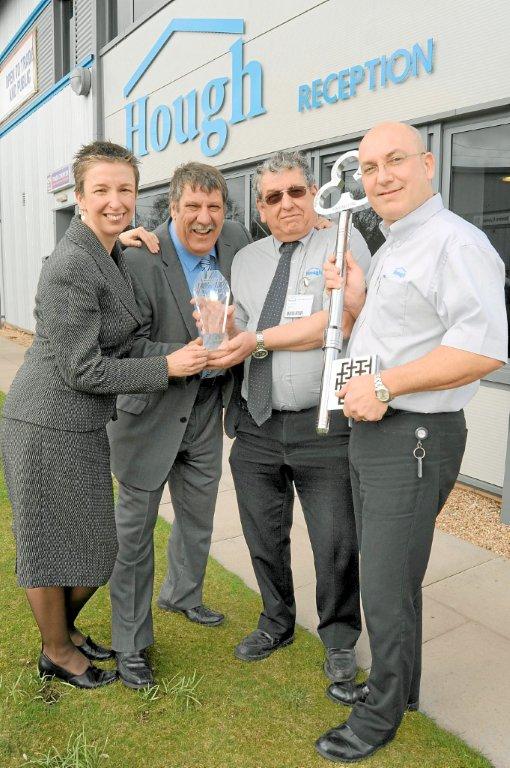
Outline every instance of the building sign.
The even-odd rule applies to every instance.
[[[401,47],[389,55],[383,55],[338,71],[331,72],[322,78],[315,79],[309,84],[298,85],[298,108],[299,112],[321,108],[324,104],[329,105],[355,97],[360,87],[373,91],[379,88],[386,88],[389,84],[401,84],[410,77],[418,77],[421,71],[431,75],[433,68],[434,42],[431,37],[427,42],[426,52],[417,42],[409,49]]]
[[[7,116],[13,112],[37,92],[36,53],[36,36],[35,31],[25,37],[0,67],[0,121],[4,120]]]
[[[47,191],[52,193],[69,187],[74,184],[71,165],[66,165],[51,172],[47,177]]]
[[[161,152],[167,148],[172,139],[180,144],[200,137],[200,147],[203,154],[208,157],[217,156],[223,149],[227,141],[230,127],[266,113],[263,103],[263,71],[259,61],[244,62],[243,39],[239,38],[230,48],[230,71],[224,76],[215,78],[206,83],[201,91],[195,89],[174,99],[171,104],[160,104],[154,107],[148,105],[149,96],[143,96],[125,105],[125,145],[141,157],[152,151]],[[167,27],[131,77],[124,89],[124,96],[127,97],[173,34],[177,32],[209,32],[229,34],[239,34],[244,32],[244,19],[175,19]],[[246,79],[249,83],[249,104],[245,103],[244,87]],[[225,106],[230,106],[228,119],[218,116]]]
[[[162,152],[173,142],[181,144],[198,139],[201,151],[207,158],[219,155],[225,147],[232,127],[267,113],[263,101],[263,66],[257,59],[246,62],[242,35],[245,29],[244,19],[226,19],[175,19],[170,22],[130,77],[124,88],[123,95],[127,99],[175,33],[206,33],[240,35],[228,49],[230,56],[230,69],[222,76],[211,79],[201,89],[195,88],[172,99],[170,103],[154,104],[154,88],[151,94],[141,95],[125,104],[124,109],[125,144],[139,156],[145,156],[152,152]],[[359,91],[372,91],[405,82],[409,78],[432,73],[434,64],[434,40],[429,38],[425,45],[415,44],[349,67],[330,72],[321,77],[297,86],[297,110],[303,113],[355,97]]]

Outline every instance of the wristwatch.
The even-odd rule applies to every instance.
[[[385,386],[379,373],[376,373],[374,377],[375,391],[376,398],[383,403],[387,403],[390,401],[391,397],[390,393],[387,387]]]
[[[256,348],[252,353],[252,357],[256,359],[262,359],[268,356],[268,350],[265,348],[264,343],[263,332],[259,331],[256,334]]]

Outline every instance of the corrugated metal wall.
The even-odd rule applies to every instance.
[[[72,161],[73,155],[79,146],[91,140],[93,129],[92,97],[79,97],[67,87],[0,140],[0,185],[4,263],[5,304],[3,311],[8,322],[26,329],[34,329],[33,308],[36,288],[43,257],[54,249],[54,196],[46,191],[47,175],[52,171]]]
[[[74,48],[75,54],[75,62],[78,63],[85,57],[92,52],[93,42],[93,8],[91,0],[73,0],[74,14],[75,42]]]
[[[37,56],[38,86],[39,92],[43,92],[54,84],[54,23],[53,10],[51,4],[43,11],[36,24],[37,28]]]
[[[38,4],[38,0],[0,0],[0,53],[5,47]]]
[[[67,86],[0,138],[0,182],[1,238],[3,254],[3,295],[2,312],[9,323],[33,330],[33,304],[42,258],[54,249],[54,222],[55,198],[46,191],[47,176],[50,172],[72,161],[72,157],[79,146],[90,141],[93,135],[93,95],[79,97]],[[50,92],[55,80],[55,57],[54,4],[61,0],[53,0],[40,14],[31,28],[37,29],[37,45],[38,97]],[[77,63],[93,52],[93,0],[73,0],[73,29],[71,42]],[[4,0],[0,5],[0,51],[2,51],[39,3],[32,0]],[[9,120],[30,104],[26,102]]]

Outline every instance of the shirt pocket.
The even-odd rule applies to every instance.
[[[373,316],[373,332],[381,338],[404,335],[405,331],[406,310],[408,300],[409,284],[403,280],[382,276],[380,280],[376,295]]]

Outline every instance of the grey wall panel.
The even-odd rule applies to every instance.
[[[74,0],[74,15],[75,37],[75,44],[74,48],[75,54],[75,62],[77,63],[93,52],[93,13],[92,0]]]
[[[38,89],[40,93],[50,87],[54,81],[54,45],[53,14],[52,7],[50,4],[44,11],[36,22],[37,32],[37,57]]]
[[[39,0],[2,0],[0,3],[0,51],[2,51],[38,4]]]

